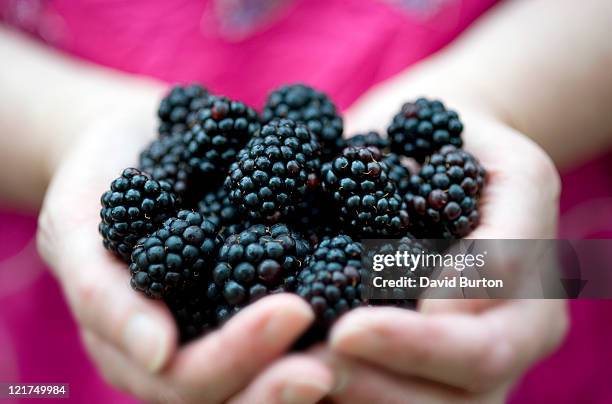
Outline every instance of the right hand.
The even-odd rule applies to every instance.
[[[99,222],[100,196],[125,167],[134,166],[139,152],[155,134],[154,122],[143,122],[126,114],[113,118],[107,118],[89,127],[61,159],[47,192],[39,220],[38,241],[39,250],[61,284],[78,325],[87,349],[104,376],[113,385],[145,401],[162,402],[220,402],[313,403],[318,401],[332,389],[333,377],[329,369],[315,358],[300,354],[283,356],[286,351],[311,323],[314,315],[307,304],[297,297],[283,294],[266,298],[245,309],[221,328],[185,346],[178,347],[176,327],[169,310],[160,302],[148,299],[130,289],[127,266],[104,249],[97,227]]]

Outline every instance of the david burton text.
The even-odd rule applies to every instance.
[[[442,279],[431,279],[425,276],[415,277],[410,277],[404,276],[397,279],[386,279],[381,276],[372,277],[372,285],[376,288],[427,288],[454,288],[458,287],[465,288],[503,288],[503,280],[482,278],[476,279],[470,279],[463,276],[453,277],[445,277]]]

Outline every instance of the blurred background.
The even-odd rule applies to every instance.
[[[0,22],[68,55],[127,72],[151,76],[172,83],[200,82],[214,92],[237,98],[257,107],[261,106],[268,91],[282,83],[305,82],[329,93],[340,108],[345,109],[372,85],[395,74],[446,45],[497,2],[493,0],[214,0],[207,1],[95,0],[0,0]],[[35,251],[36,213],[0,201],[0,381],[41,382],[63,382],[71,384],[71,398],[78,402],[132,402],[130,398],[106,385],[83,351],[77,330],[57,285]],[[578,396],[582,402],[598,403],[612,402],[609,376],[612,371],[612,350],[604,349],[612,339],[612,301],[577,301],[571,303],[572,327],[564,344],[556,353],[536,366],[521,380],[512,396],[512,402],[575,402]],[[612,238],[612,152],[603,151],[601,156],[565,170],[562,174],[562,190],[559,238]],[[11,135],[0,128],[0,137]]]

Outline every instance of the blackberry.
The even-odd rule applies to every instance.
[[[150,235],[139,240],[132,253],[131,259],[130,270],[132,276],[131,285],[135,290],[142,291],[148,296],[154,298],[162,298],[168,295],[180,292],[210,277],[209,268],[213,263],[222,241],[218,233],[220,228],[212,222],[204,219],[201,214],[183,209],[176,216],[164,222],[163,227]]]
[[[251,219],[263,219],[274,222],[291,215],[295,210],[297,205],[304,200],[309,185],[316,186],[319,167],[319,146],[314,137],[304,125],[284,120],[273,120],[256,133],[239,155],[238,161],[232,164],[225,182],[225,188],[229,191],[229,200]]]
[[[112,182],[109,190],[104,193],[101,198],[102,208],[100,212],[101,220],[99,227],[99,231],[103,238],[103,243],[106,248],[113,252],[128,263],[133,247],[140,238],[152,232],[165,220],[176,212],[177,204],[177,197],[172,191],[170,183],[153,180],[149,175],[135,168],[128,168],[123,171],[121,176]]]
[[[232,234],[239,233],[249,227],[249,223],[233,204],[230,202],[227,191],[222,187],[216,191],[207,193],[198,204],[198,210],[203,216],[212,221],[221,227],[221,234],[226,237]]]
[[[395,115],[387,130],[390,141],[391,151],[414,159],[421,163],[430,155],[445,145],[452,145],[456,147],[461,147],[463,143],[461,137],[463,126],[456,111],[446,109],[442,102],[435,100],[429,100],[425,98],[420,98],[413,102],[405,103],[399,113]]]
[[[255,111],[241,102],[231,100],[225,97],[215,96],[208,96],[198,112],[193,114],[189,122],[190,128],[183,137],[185,144],[185,158],[194,174],[202,177],[204,181],[214,180],[216,176],[224,177],[228,167],[236,158],[239,152],[246,144],[252,136],[260,127],[259,119]]]
[[[205,286],[199,283],[179,293],[175,293],[170,295],[165,298],[165,302],[173,315],[178,328],[181,342],[186,343],[204,334],[213,329],[216,325],[214,313],[214,308],[206,298]]]
[[[351,234],[361,237],[391,236],[400,234],[408,225],[408,217],[406,211],[401,209],[402,199],[395,186],[388,176],[389,169],[382,159],[380,151],[373,147],[349,147],[344,150],[342,155],[336,158],[330,163],[326,163],[322,169],[322,182],[324,190],[331,195],[336,205],[340,219]]]
[[[374,255],[393,255],[406,253],[410,256],[419,256],[423,257],[431,251],[421,242],[410,236],[405,236],[397,240],[386,240],[380,245],[376,245],[375,248],[369,249],[366,254],[367,262],[366,267],[372,268],[372,262]],[[376,289],[376,298],[371,298],[367,292],[368,303],[373,306],[392,306],[408,308],[414,308],[416,305],[416,300],[422,290],[419,288],[412,289],[400,288],[380,287]],[[416,280],[418,286],[420,277],[430,276],[434,267],[428,263],[425,258],[421,258],[417,267],[386,267],[381,272],[377,272],[375,276],[381,276],[385,279],[389,280],[393,279],[397,280],[401,277],[417,279]],[[370,271],[363,274],[364,283],[371,285],[370,277],[375,273]]]
[[[388,167],[389,169],[388,175],[390,180],[393,181],[396,186],[398,192],[403,195],[409,190],[411,174],[410,170],[401,161],[401,157],[394,153],[390,153],[384,156],[383,161]]]
[[[183,134],[179,133],[174,134],[162,137],[153,141],[140,155],[139,162],[139,169],[147,172],[156,180],[164,180],[172,184],[174,192],[178,195],[182,197],[186,196],[187,191],[194,190],[189,185],[189,167],[183,158],[185,151],[185,147],[182,138]]]
[[[479,198],[485,182],[485,170],[473,156],[466,151],[450,146],[445,146],[439,152],[432,155],[429,160],[422,167],[419,174],[411,177],[411,190],[405,195],[404,199],[413,221],[413,235],[422,238],[462,238],[469,234],[477,225],[479,221],[478,204]]]
[[[174,86],[166,96],[161,101],[158,111],[158,116],[160,120],[159,133],[163,136],[175,133],[182,133],[186,131],[187,127],[187,119],[190,114],[200,109],[205,103],[206,98],[209,94],[207,90],[197,84],[193,84],[188,86]]]
[[[362,294],[363,287],[361,280],[363,247],[360,242],[355,242],[352,238],[346,235],[336,235],[335,237],[325,239],[317,246],[312,255],[308,257],[305,268],[297,275],[297,288],[296,293],[309,303],[316,315],[314,327],[309,333],[309,339],[315,340],[324,338],[332,324],[343,314],[353,308],[363,305]]]
[[[219,190],[207,193],[199,203],[198,208],[199,212],[210,220],[221,226],[233,224],[240,220],[240,216],[235,206],[229,201],[228,193],[224,188],[220,188]]]
[[[330,158],[338,154],[345,147],[346,143],[342,137],[343,129],[343,121],[329,97],[323,93],[303,84],[295,84],[281,87],[269,95],[262,114],[262,122],[267,123],[276,118],[285,118],[304,123],[321,142],[324,158]]]
[[[292,291],[295,287],[295,276],[301,268],[302,264],[310,250],[310,245],[297,234],[292,232],[285,224],[277,224],[270,227],[262,224],[254,225],[240,233],[229,236],[221,248],[217,259],[217,263],[212,272],[212,282],[208,288],[208,298],[216,302],[221,307],[217,311],[217,318],[221,323],[242,307],[268,294],[285,291]]]
[[[389,138],[384,138],[377,132],[371,131],[364,134],[357,134],[347,139],[347,145],[354,147],[363,147],[374,146],[382,151],[389,148]]]

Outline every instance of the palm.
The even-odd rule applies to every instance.
[[[392,308],[363,308],[350,313],[341,319],[332,332],[331,339],[332,351],[361,360],[350,364],[352,375],[335,397],[338,402],[401,401],[410,396],[416,402],[444,402],[459,401],[502,402],[512,382],[526,367],[558,345],[567,325],[564,302],[549,300],[468,300],[426,299],[421,301],[418,313]],[[480,202],[481,223],[469,237],[479,239],[528,238],[554,238],[556,233],[557,205],[559,178],[549,158],[530,140],[477,109],[460,108],[466,129],[464,134],[465,148],[479,159],[487,171],[487,183]],[[346,114],[349,134],[372,129],[383,130],[397,106],[388,108],[397,95],[382,89],[367,96]],[[390,372],[391,376],[378,372],[380,367]],[[513,256],[514,262],[521,263],[521,257]]]
[[[79,322],[88,350],[110,381],[147,400],[157,400],[161,397],[174,402],[178,398],[196,401],[206,398],[213,402],[225,400],[251,383],[258,389],[255,376],[269,367],[267,379],[280,379],[302,367],[329,378],[324,367],[305,357],[295,357],[272,364],[308,326],[313,316],[307,305],[295,296],[277,296],[262,300],[236,316],[223,328],[176,351],[176,330],[170,313],[162,304],[130,290],[127,266],[103,248],[97,229],[99,221],[100,197],[112,179],[117,177],[125,167],[134,166],[139,153],[155,134],[154,122],[136,122],[121,120],[106,121],[92,127],[73,148],[54,177],[41,214],[39,240],[40,249],[55,270]],[[156,375],[149,372],[158,370],[165,366],[164,372]],[[142,335],[143,329],[149,329],[153,335]],[[152,336],[153,340],[146,344],[144,340]]]

